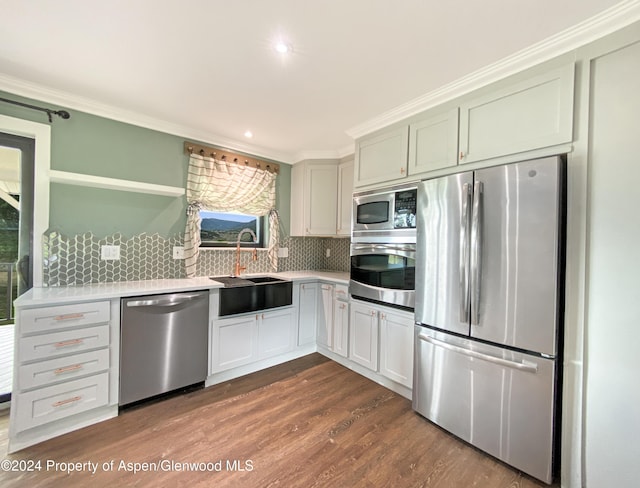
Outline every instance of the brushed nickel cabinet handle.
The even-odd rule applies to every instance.
[[[63,400],[61,400],[52,404],[52,407],[56,408],[65,405],[79,401],[82,399],[82,396],[77,396]]]

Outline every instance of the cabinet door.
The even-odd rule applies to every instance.
[[[318,344],[331,350],[332,344],[333,318],[333,296],[334,286],[325,283],[320,285],[319,296],[317,335],[316,340]]]
[[[336,164],[330,163],[309,163],[306,174],[305,188],[307,190],[307,195],[304,200],[306,220],[305,225],[305,235],[313,235],[330,236],[336,234],[337,204],[337,181],[338,169]]]
[[[351,221],[353,193],[354,167],[354,161],[343,163],[338,166],[338,197],[337,220],[337,235],[349,236],[351,232]]]
[[[349,323],[350,335],[350,345],[349,358],[353,361],[374,371],[378,370],[378,313],[377,308],[353,301],[350,305],[350,319]]]
[[[356,143],[355,170],[355,181],[354,186],[358,187],[407,178],[407,170],[409,127],[405,126],[387,131],[378,135],[361,139]]]
[[[257,316],[252,314],[238,318],[218,320],[213,329],[218,332],[213,334],[211,347],[213,351],[213,373],[229,369],[249,363],[255,360],[257,353],[256,334],[257,322]]]
[[[390,379],[412,389],[413,367],[414,320],[412,314],[393,311],[386,309],[380,312],[380,373]]]
[[[269,357],[288,352],[293,349],[295,340],[295,330],[293,316],[293,308],[280,311],[260,313],[258,329],[258,354],[259,358]]]
[[[348,345],[349,323],[349,306],[347,302],[335,300],[334,304],[333,327],[333,344],[332,351],[344,357],[348,357]]]
[[[472,100],[460,106],[460,148],[459,163],[467,163],[572,142],[574,63]]]
[[[300,283],[299,288],[298,326],[298,346],[315,343],[316,338],[316,331],[318,316],[318,283]]]
[[[415,175],[456,165],[458,158],[458,108],[435,115],[428,115],[423,119],[411,124],[409,138],[410,143],[409,154],[408,175]]]

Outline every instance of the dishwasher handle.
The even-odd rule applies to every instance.
[[[126,307],[140,307],[157,306],[170,307],[179,305],[206,296],[201,293],[190,294],[180,293],[175,293],[177,294],[165,295],[155,298],[148,298],[137,300],[131,300],[126,303]]]

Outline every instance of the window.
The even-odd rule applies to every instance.
[[[239,233],[246,228],[250,229],[255,232],[258,239],[257,243],[253,243],[253,237],[249,232],[242,234],[241,247],[264,247],[264,217],[236,213],[224,212],[217,212],[201,210],[200,215],[202,220],[200,233],[201,243],[201,247],[229,247],[236,246]]]

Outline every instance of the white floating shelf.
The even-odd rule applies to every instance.
[[[175,187],[141,182],[88,175],[55,170],[50,170],[49,174],[51,182],[73,185],[105,189],[142,193],[165,196],[176,197],[182,196],[186,193],[184,188]]]

